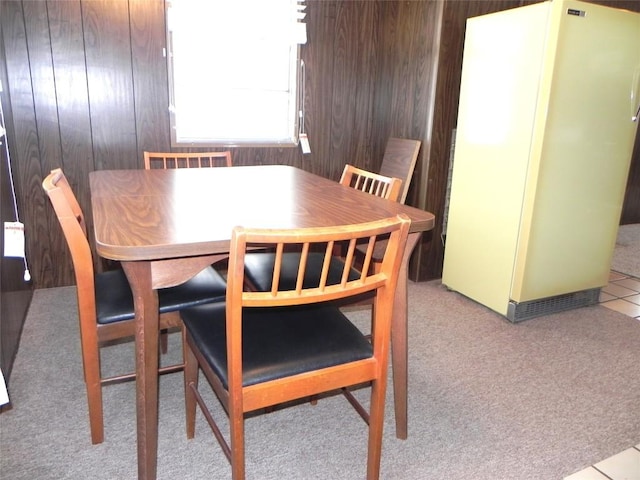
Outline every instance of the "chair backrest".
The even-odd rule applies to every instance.
[[[58,168],[52,171],[44,180],[42,185],[51,202],[70,250],[76,273],[79,267],[93,269],[92,265],[92,257],[87,235],[87,229],[84,215],[80,206],[62,170]]]
[[[283,398],[278,391],[284,388],[276,379],[270,386],[261,385],[249,398],[242,387],[243,378],[242,351],[243,311],[252,307],[274,307],[322,303],[374,291],[374,317],[372,333],[373,357],[362,362],[367,363],[386,365],[386,347],[389,343],[389,334],[397,281],[410,223],[408,216],[399,216],[365,224],[288,230],[235,228],[232,233],[227,277],[226,320],[227,369],[230,399],[247,411],[254,409],[264,398]],[[244,280],[244,260],[246,253],[256,248],[273,247],[276,253],[270,291],[252,291]],[[368,244],[364,262],[371,263],[376,237],[389,235],[386,251],[380,268],[374,272],[368,268],[363,268],[360,278],[349,280],[350,267],[353,261],[356,242],[363,241]],[[297,248],[302,244],[302,253],[299,257],[295,287],[290,286],[281,289],[279,281],[284,251],[291,245]],[[348,242],[349,246],[340,283],[328,284],[327,278],[334,245],[340,242]],[[354,377],[369,367],[358,364],[323,373],[323,386],[330,389],[344,381],[356,383]],[[309,251],[320,251],[325,255],[319,284],[305,287],[303,280]],[[284,385],[286,399],[298,398],[312,386],[313,377],[300,378]],[[370,376],[363,381],[371,380]]]
[[[397,201],[404,204],[406,200],[417,159],[421,143],[417,140],[395,138],[391,137],[388,141],[379,173],[383,175],[401,179],[402,183],[401,192]]]
[[[395,201],[397,201],[401,191],[402,181],[397,178],[386,176],[355,167],[347,163],[344,168],[340,181],[341,184],[369,193],[376,196]]]
[[[251,307],[282,306],[315,303],[350,297],[374,290],[394,291],[411,220],[403,214],[398,216],[362,224],[327,227],[280,230],[276,229],[249,229],[237,226],[233,231],[229,259],[227,293],[227,310],[240,319],[242,314],[242,306]],[[271,247],[276,250],[270,291],[255,291],[246,288],[244,259],[246,253],[258,247]],[[297,279],[294,286],[288,283],[286,287],[280,287],[280,274],[284,253],[292,247],[301,250],[297,267]],[[328,280],[334,245],[344,242],[348,244],[340,283],[330,283]],[[320,252],[324,257],[319,284],[303,285],[309,252]],[[373,252],[377,242],[388,238],[381,266],[375,272],[368,268],[373,260]],[[351,275],[354,264],[356,243],[367,245],[360,276],[355,278]],[[393,302],[393,293],[388,299],[390,309]]]
[[[95,301],[93,257],[87,235],[87,229],[84,214],[62,170],[58,168],[52,171],[43,181],[42,185],[51,202],[71,253],[77,287],[78,305],[82,322],[84,316],[82,312],[95,312]]]
[[[145,169],[165,169],[188,168],[202,168],[222,166],[231,167],[232,163],[231,152],[227,150],[228,151],[210,152],[184,153],[160,152],[153,152],[143,151]]]

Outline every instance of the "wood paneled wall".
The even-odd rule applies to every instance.
[[[623,208],[621,214],[620,225],[640,223],[640,120],[636,134],[636,138],[634,147]],[[636,12],[640,12],[640,0],[591,0],[595,3]]]
[[[168,150],[170,146],[166,63],[162,53],[165,42],[164,0],[77,0],[55,1],[2,0],[1,26],[12,115],[12,136],[9,140],[15,164],[21,213],[26,225],[28,255],[36,289],[74,283],[69,254],[51,208],[41,188],[41,180],[53,167],[63,167],[86,213],[90,217],[88,174],[95,169],[142,168],[142,150]],[[455,125],[465,18],[532,2],[504,0],[468,1],[375,1],[307,0],[308,43],[300,50],[306,66],[306,120],[312,153],[303,156],[298,148],[239,148],[232,151],[236,165],[285,163],[337,180],[345,162],[376,171],[389,135],[419,139],[423,144],[408,202],[436,213],[438,227],[424,239],[412,261],[411,275],[416,281],[440,277],[442,262],[440,236],[448,170],[451,132]],[[636,195],[628,210],[640,218],[640,193]]]
[[[622,225],[640,223],[640,125],[636,134],[636,139],[632,158],[632,162],[628,178],[624,204],[623,205],[620,224]]]
[[[142,167],[142,150],[170,150],[166,59],[162,56],[165,43],[164,1],[160,0],[70,0],[66,1],[3,1],[1,23],[4,40],[14,135],[11,142],[20,190],[20,202],[27,227],[27,246],[34,284],[39,288],[73,284],[74,280],[67,248],[50,206],[41,189],[41,181],[50,170],[59,166],[64,169],[91,225],[88,175],[92,170]],[[312,154],[303,156],[298,148],[240,148],[233,151],[234,164],[290,164],[337,180],[345,162],[373,167],[372,159],[382,154],[383,142],[371,142],[377,60],[375,47],[380,7],[378,2],[312,2],[308,9],[308,44],[302,48],[307,74],[306,126],[309,133]]]
[[[6,257],[0,253],[0,367],[6,381],[9,381],[25,317],[32,297],[33,287],[31,283],[24,280],[24,264],[22,258],[12,257]],[[0,135],[0,225],[18,220],[14,207],[14,198],[7,152],[6,136]],[[4,62],[0,62],[0,81],[3,87],[0,97],[2,108],[3,117],[11,117],[12,113],[6,87],[8,81]],[[4,47],[2,36],[0,36],[0,58],[4,58]],[[5,235],[0,235],[0,252],[4,252]],[[2,7],[0,3],[0,18],[3,16]],[[5,127],[4,123],[0,120],[0,126]],[[5,126],[10,129],[10,125]]]
[[[444,247],[441,239],[446,193],[452,133],[456,125],[466,19],[472,17],[535,3],[542,0],[498,0],[468,1],[444,0],[438,39],[439,46],[430,53],[429,60],[436,63],[435,94],[431,103],[431,118],[427,119],[422,148],[416,173],[418,180],[414,182],[408,203],[421,207],[436,214],[436,228],[424,237],[413,256],[409,276],[414,280],[427,280],[441,277],[444,252]],[[638,130],[621,220],[621,224],[640,223],[640,129]],[[591,2],[640,12],[640,0],[590,0]]]

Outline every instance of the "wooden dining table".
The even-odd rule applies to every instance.
[[[182,283],[207,266],[228,255],[232,228],[236,226],[271,228],[298,228],[361,223],[405,213],[412,221],[399,277],[392,322],[392,359],[396,430],[397,438],[407,438],[407,385],[408,381],[407,322],[407,272],[410,255],[422,233],[434,227],[434,217],[432,213],[370,195],[292,166],[272,165],[170,170],[103,170],[90,173],[91,200],[97,253],[102,257],[121,262],[134,294],[135,311],[137,446],[139,480],[155,479],[157,468],[158,428],[158,289]]]

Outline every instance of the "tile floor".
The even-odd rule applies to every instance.
[[[617,311],[640,320],[640,279],[632,277],[612,271],[610,274],[609,284],[601,290],[600,299],[601,305]]]
[[[567,477],[563,480],[640,480],[640,443],[621,452]],[[640,279],[612,271],[609,280],[609,284],[601,290],[600,300],[601,306],[623,313],[640,321]]]

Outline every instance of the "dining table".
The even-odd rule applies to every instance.
[[[404,213],[412,220],[399,276],[392,319],[392,377],[394,393],[396,437],[407,439],[408,346],[407,281],[410,256],[422,233],[433,229],[435,218],[430,212],[374,196],[299,168],[285,165],[261,165],[194,169],[140,170],[98,170],[90,173],[90,187],[96,251],[103,258],[121,262],[134,295],[135,314],[137,450],[139,480],[156,479],[158,440],[158,410],[159,318],[157,289],[174,286],[184,282],[206,267],[228,256],[232,229],[236,226],[259,228],[299,228],[344,225],[367,222]]]

